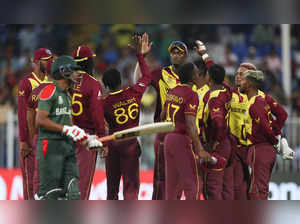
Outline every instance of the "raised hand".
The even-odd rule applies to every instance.
[[[149,35],[146,33],[145,32],[142,36],[142,47],[141,54],[142,52],[143,56],[146,56],[150,51],[152,47],[153,43],[154,42],[150,42],[149,44]]]
[[[136,54],[141,53],[142,53],[142,37],[138,35],[134,35],[133,37],[132,35],[132,43],[128,44],[128,45]]]
[[[201,56],[202,56],[206,53],[207,53],[206,47],[205,47],[204,43],[199,40],[196,40],[195,43],[196,47],[195,45],[194,50]]]

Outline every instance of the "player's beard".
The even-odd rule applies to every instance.
[[[46,72],[46,68],[41,62],[40,67],[40,71],[45,74]]]

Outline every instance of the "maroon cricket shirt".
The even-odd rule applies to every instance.
[[[199,103],[198,97],[197,93],[192,90],[191,86],[184,84],[179,84],[179,85],[169,91],[166,98],[166,102],[164,106],[164,111],[166,114],[166,120],[168,121],[172,121],[174,125],[175,123],[175,128],[174,133],[179,133],[184,135],[188,135],[187,128],[186,124],[185,117],[186,114],[190,114],[196,116]]]
[[[151,77],[149,69],[142,55],[138,54],[137,56],[142,75],[142,76],[135,85],[126,87],[118,91],[110,93],[103,101],[104,113],[105,119],[109,125],[109,130],[110,134],[119,131],[137,126],[138,126],[139,122],[140,105],[142,96],[147,87],[151,81]]]

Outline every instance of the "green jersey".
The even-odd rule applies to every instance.
[[[39,96],[38,110],[43,110],[49,112],[48,118],[54,122],[63,125],[71,125],[70,121],[72,112],[72,105],[70,96],[68,94],[67,90],[64,90],[59,87],[55,81],[53,84],[49,84],[42,90]],[[68,138],[60,132],[56,132],[48,130],[42,127],[39,127],[39,131],[38,135],[39,139],[62,139],[67,140]]]

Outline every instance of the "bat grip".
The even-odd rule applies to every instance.
[[[212,158],[210,159],[212,159],[210,163],[210,164],[215,165],[217,162],[217,157],[216,159],[213,155]],[[203,159],[200,159],[200,164],[203,163]]]

